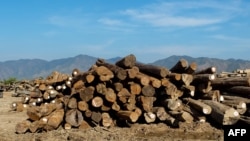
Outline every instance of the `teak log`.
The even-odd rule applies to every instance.
[[[81,112],[79,110],[75,109],[70,109],[72,110],[68,110],[66,113],[65,117],[65,121],[70,124],[70,125],[74,127],[78,127],[81,123],[83,120],[83,116]]]
[[[115,63],[117,66],[124,68],[131,68],[135,65],[136,61],[136,57],[132,54],[131,54],[129,55],[128,55],[123,58]]]
[[[136,65],[139,69],[141,73],[142,72],[148,75],[153,76],[157,78],[163,78],[167,76],[168,73],[169,75],[169,70],[167,68],[153,65],[145,64],[136,62],[135,67]]]
[[[102,126],[107,127],[109,127],[113,125],[114,124],[112,119],[109,114],[110,113],[102,113]]]
[[[29,128],[31,123],[29,120],[24,120],[22,121],[17,123],[15,127],[15,129],[16,133],[21,134],[22,134],[28,131]]]
[[[91,115],[92,122],[93,120],[94,122],[99,124],[101,122],[102,118],[102,114],[98,111],[93,111]]]
[[[49,115],[48,121],[47,125],[53,128],[53,129],[57,129],[62,122],[64,117],[64,109],[57,109],[59,110],[55,110],[55,111],[50,114],[52,115]]]
[[[142,94],[145,96],[154,96],[155,94],[155,88],[152,86],[150,85],[146,85],[148,86],[143,86],[142,89]]]
[[[222,98],[223,98],[221,95],[219,90],[212,90],[208,92],[201,95],[200,98],[206,100],[211,100],[219,102],[223,100]]]
[[[88,102],[89,101],[94,97],[94,93],[95,89],[93,86],[88,86],[90,87],[87,87],[81,90],[80,91],[79,93],[81,100]]]
[[[137,112],[131,111],[127,111],[121,110],[117,112],[117,114],[118,118],[122,119],[127,120],[130,122],[134,122],[133,123],[137,121],[139,117],[139,114]]]
[[[221,88],[226,88],[238,86],[245,86],[249,87],[250,85],[250,77],[230,77],[226,78],[217,78],[212,81],[211,82],[212,87]]]
[[[187,105],[191,105],[189,106],[199,111],[200,112],[201,112],[206,115],[210,114],[212,110],[212,108],[208,105],[204,103],[201,101],[190,98],[183,98],[183,99],[186,103]]]
[[[204,82],[205,80],[205,82],[209,81],[214,80],[216,79],[216,75],[214,74],[197,74],[193,75],[193,81],[196,82]]]
[[[194,117],[189,113],[185,111],[169,111],[169,112],[172,116],[176,118],[180,121],[182,121],[188,123],[192,123],[194,121]]]
[[[105,94],[105,100],[111,103],[114,103],[115,102],[117,97],[116,94],[113,89],[109,88],[107,88],[107,91],[106,89],[104,96]]]
[[[240,117],[238,111],[233,108],[223,104],[216,101],[208,100],[203,100],[204,103],[210,106],[211,106],[212,110],[211,114],[210,114],[213,119],[217,122],[222,125],[232,125],[236,123],[239,119]]]
[[[200,112],[193,108],[188,105],[184,105],[183,108],[183,110],[189,113],[193,116],[196,121],[201,122],[206,122],[206,116]]]
[[[139,68],[135,66],[131,67],[133,68],[127,69],[126,68],[128,75],[128,77],[131,79],[135,78],[136,76],[139,72]]]
[[[227,92],[234,93],[241,95],[241,96],[250,98],[250,87],[248,86],[234,86],[226,90]]]
[[[139,103],[137,104],[140,104],[143,110],[147,112],[151,112],[153,107],[154,102],[156,99],[156,97],[141,96],[138,97],[138,101]]]
[[[195,96],[195,86],[189,85],[190,86],[182,85],[181,89],[184,93],[185,95],[186,93],[189,98],[190,96],[193,97]]]
[[[87,102],[85,101],[78,101],[78,102],[77,106],[79,110],[83,112],[88,110],[89,108],[89,106]]]
[[[139,95],[141,93],[142,89],[140,84],[136,83],[130,83],[130,93],[132,94]]]
[[[99,96],[95,96],[91,101],[91,105],[96,108],[101,107],[103,104],[103,99]]]
[[[171,72],[178,73],[185,73],[185,71],[188,67],[188,61],[184,59],[180,59],[170,70]]]
[[[100,66],[94,69],[96,70],[93,72],[97,73],[98,77],[99,75],[99,80],[103,82],[105,82],[111,80],[113,77],[114,79],[114,73],[108,68],[104,66]]]
[[[173,111],[178,110],[182,108],[182,101],[179,99],[166,99],[161,102],[161,103],[165,108],[170,110]]]
[[[231,107],[235,108],[239,113],[240,115],[241,113],[241,115],[245,113],[247,109],[247,105],[246,104],[243,100],[237,99],[226,99],[229,97],[225,98],[225,95],[224,97],[223,95],[224,99],[221,103],[222,103]]]
[[[216,68],[217,67],[214,66],[210,67],[200,70],[194,73],[197,74],[215,74],[216,72]]]
[[[142,115],[144,115],[144,120],[145,118],[146,123],[151,123],[155,122],[156,118],[156,115],[152,112],[146,112]]]
[[[197,64],[195,62],[191,62],[193,63],[189,64],[188,68],[185,70],[185,73],[189,74],[193,74],[196,70],[197,68]]]
[[[152,113],[155,113],[157,118],[161,121],[163,121],[167,120],[170,116],[166,111],[164,107],[153,107],[152,111],[154,112]]]
[[[98,59],[96,62],[96,65],[99,66],[104,66],[110,69],[115,75],[119,80],[125,80],[127,78],[127,74],[126,70],[125,70],[122,68],[116,65],[110,64],[106,62],[102,59]]]

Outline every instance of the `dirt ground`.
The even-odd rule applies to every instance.
[[[15,134],[15,128],[16,124],[21,121],[27,119],[26,112],[16,112],[10,110],[10,106],[13,101],[20,101],[22,97],[12,97],[10,93],[4,93],[3,98],[0,98],[0,141],[86,141],[90,141],[94,140],[99,141],[158,141],[207,141],[223,141],[223,130],[215,128],[208,123],[194,123],[190,124],[180,123],[180,128],[171,128],[164,123],[158,124],[136,124],[129,128],[114,127],[110,128],[105,128],[97,126],[90,129],[81,130],[75,129],[66,130],[61,127],[57,130],[41,133],[35,133]]]

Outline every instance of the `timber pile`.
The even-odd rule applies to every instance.
[[[156,123],[163,122],[172,127],[178,127],[179,122],[184,122],[188,123],[197,122],[209,122],[209,118],[221,125],[229,125],[236,124],[240,121],[249,124],[250,118],[249,103],[250,81],[250,77],[219,77],[216,73],[216,68],[212,67],[202,70],[196,70],[198,65],[194,62],[188,64],[187,60],[181,59],[171,69],[147,64],[137,63],[135,55],[131,54],[112,64],[108,63],[102,59],[98,59],[86,73],[75,68],[70,75],[60,73],[55,71],[45,79],[34,80],[35,87],[29,94],[24,96],[22,101],[14,102],[11,106],[12,110],[23,111],[27,111],[28,119],[20,122],[16,126],[16,133],[37,132],[55,130],[60,127],[67,129],[75,128],[84,129],[99,125],[104,127],[121,126],[128,126],[134,123]]]

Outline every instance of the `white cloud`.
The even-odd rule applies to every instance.
[[[211,25],[224,22],[228,20],[241,11],[239,7],[240,4],[233,1],[230,1],[226,3],[215,1],[186,1],[178,2],[166,2],[148,5],[141,8],[135,9],[128,9],[123,11],[122,14],[129,16],[133,20],[143,23],[147,23],[153,26],[162,27],[172,26],[183,27],[187,27],[200,26]]]

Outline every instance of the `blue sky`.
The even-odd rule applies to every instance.
[[[0,61],[24,59],[40,59],[49,60],[71,57],[81,54],[86,54],[92,56],[106,59],[118,56],[125,56],[132,53],[136,55],[137,59],[146,63],[165,58],[174,55],[188,55],[194,57],[209,57],[225,59],[232,58],[250,60],[250,1],[246,0],[140,0],[128,1],[122,0],[37,0],[0,0]]]

